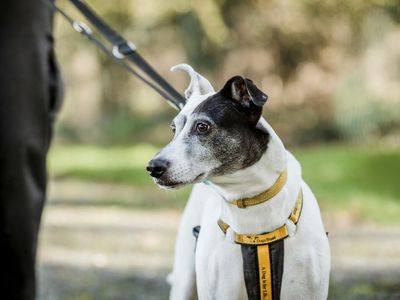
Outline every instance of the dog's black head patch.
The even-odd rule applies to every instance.
[[[230,79],[219,92],[211,96],[196,107],[196,109],[191,113],[200,116],[204,116],[212,120],[211,130],[206,134],[199,136],[198,141],[212,152],[214,157],[222,164],[211,173],[214,175],[221,175],[233,172],[247,167],[258,161],[267,148],[269,139],[269,133],[256,126],[262,114],[262,107],[268,99],[267,95],[258,89],[250,79],[245,79],[239,76],[235,76]]]

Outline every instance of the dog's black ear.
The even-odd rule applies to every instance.
[[[228,80],[220,92],[224,96],[230,98],[239,109],[244,112],[250,117],[250,122],[256,124],[261,116],[262,110],[262,106],[267,102],[268,96],[260,90],[257,87],[250,79],[244,78],[240,76],[235,76]]]

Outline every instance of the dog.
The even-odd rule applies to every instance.
[[[236,75],[227,81],[220,91],[216,92],[208,80],[187,64],[176,65],[172,70],[183,70],[189,74],[191,81],[185,92],[186,103],[170,125],[175,137],[148,163],[147,170],[159,187],[169,189],[176,189],[189,184],[194,184],[179,226],[175,249],[173,270],[169,277],[171,285],[170,300],[201,299],[233,300],[246,299],[326,299],[328,294],[330,266],[330,248],[316,199],[309,187],[302,179],[300,164],[291,153],[287,151],[277,134],[262,116],[262,109],[268,98],[251,80]],[[238,242],[240,238],[258,240],[266,233],[276,233],[278,228],[284,228],[285,232],[280,259],[277,263],[273,262],[271,268],[282,263],[281,272],[277,288],[270,294],[271,283],[256,274],[254,283],[245,278],[254,273],[254,267],[245,264],[247,260],[245,249],[254,249]],[[290,217],[300,199],[301,211],[295,223]],[[257,202],[245,207],[239,205],[240,199],[249,199]],[[275,190],[268,200],[259,198],[270,190],[272,186]],[[200,225],[198,239],[191,232]],[[260,270],[262,257],[259,253],[258,261]]]

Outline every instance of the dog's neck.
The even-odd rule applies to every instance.
[[[301,181],[301,173],[300,166],[291,154],[286,151],[281,141],[277,135],[267,122],[263,118],[259,121],[258,126],[269,132],[270,137],[267,150],[258,162],[247,168],[231,174],[212,178],[210,181],[216,190],[223,198],[221,210],[221,218],[230,225],[235,232],[244,234],[257,233],[272,231],[283,225],[286,221],[294,205]],[[271,187],[280,175],[286,168],[288,171],[288,178],[286,183],[282,189],[275,197],[263,203],[243,209],[229,203],[230,200],[255,196]]]
[[[236,199],[253,196],[262,192],[274,184],[274,183],[281,173],[286,167],[287,163],[286,152],[282,142],[277,135],[265,120],[266,119],[261,118],[257,126],[262,130],[267,131],[270,137],[269,139],[267,151],[263,154],[259,161],[249,167],[231,174],[211,178],[210,180],[226,199]]]

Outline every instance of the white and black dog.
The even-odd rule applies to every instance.
[[[230,300],[250,298],[248,284],[245,280],[243,255],[241,245],[235,242],[235,235],[260,234],[271,232],[285,225],[287,236],[284,241],[284,256],[279,295],[275,294],[274,299],[326,299],[328,294],[330,263],[330,249],[317,202],[311,190],[303,180],[299,163],[285,148],[279,137],[262,116],[262,108],[268,97],[250,80],[237,76],[230,79],[219,92],[215,92],[210,82],[187,65],[183,64],[173,67],[190,73],[191,81],[185,93],[187,100],[186,104],[174,119],[171,126],[174,133],[173,140],[150,161],[147,170],[159,186],[165,188],[178,188],[188,184],[195,184],[181,220],[176,245],[173,271],[169,278],[171,285],[170,300],[205,299]],[[258,195],[275,184],[284,171],[287,177],[281,189],[267,201],[244,208],[232,204],[232,199],[242,199]],[[297,224],[289,219],[297,198],[302,189],[303,200],[301,214]],[[224,232],[217,225],[219,218],[231,226]],[[196,243],[191,230],[198,225],[202,226]]]

